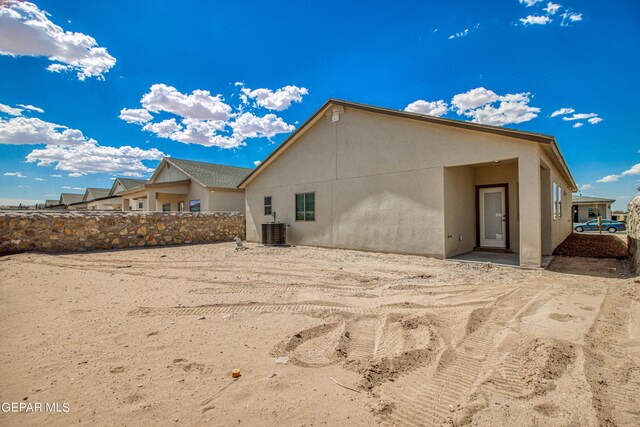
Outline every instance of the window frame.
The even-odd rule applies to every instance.
[[[315,208],[316,204],[315,195],[315,191],[311,192],[295,193],[294,200],[294,214],[296,222],[316,222],[316,210]],[[308,205],[307,204],[307,195],[313,195],[313,210],[307,210]],[[303,196],[303,209],[302,211],[298,211],[298,196]],[[307,219],[307,216],[311,211],[313,215],[313,219]],[[302,219],[298,218],[298,212],[302,212]]]
[[[189,201],[189,212],[201,212],[201,200],[199,199],[194,199]],[[192,204],[192,202],[197,202],[198,209],[197,210],[193,210],[192,207],[195,206],[196,206],[196,203]]]
[[[272,216],[273,212],[272,196],[264,196],[263,201],[263,207],[264,215],[267,216]],[[269,204],[267,204],[267,199],[269,199]],[[268,208],[268,213],[267,211]]]
[[[163,203],[162,206],[162,212],[171,212],[171,204],[170,202],[168,203]],[[168,210],[165,210],[166,207],[168,207]]]

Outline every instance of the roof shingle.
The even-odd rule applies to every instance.
[[[231,188],[235,189],[254,169],[245,168],[195,161],[171,158],[166,158],[167,161],[183,171],[188,175],[202,184],[208,187],[225,188]]]

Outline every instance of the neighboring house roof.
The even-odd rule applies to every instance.
[[[119,183],[127,190],[142,186],[148,182],[147,180],[143,179],[136,179],[120,177],[117,177],[114,182],[109,192],[109,195],[114,195]]]
[[[517,130],[465,121],[456,120],[397,110],[390,109],[336,99],[329,99],[306,121],[279,146],[255,169],[240,183],[239,187],[243,188],[260,173],[282,152],[296,140],[331,106],[349,108],[408,119],[488,133],[541,143],[548,144],[566,176],[573,190],[577,192],[577,186],[570,172],[553,136],[531,132]]]
[[[149,181],[149,183],[153,183],[165,163],[169,163],[205,187],[236,189],[241,182],[254,170],[252,169],[189,160],[170,158],[164,158]]]
[[[110,190],[109,188],[87,188],[83,197],[83,201],[88,202],[96,199],[105,197],[109,196]]]
[[[573,196],[572,199],[572,203],[575,204],[584,204],[605,203],[614,203],[616,199],[610,199],[597,197],[585,196]]]
[[[84,194],[69,193],[62,193],[60,197],[58,205],[59,204],[70,205],[70,204],[81,203],[83,198]]]
[[[45,207],[57,205],[59,204],[59,200],[46,200],[45,203]]]

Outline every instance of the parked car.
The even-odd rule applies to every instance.
[[[606,230],[610,233],[615,233],[618,231],[622,231],[626,230],[626,223],[617,221],[602,219],[602,230]],[[591,220],[584,223],[576,224],[574,225],[574,229],[576,232],[591,231],[598,231],[598,220]]]

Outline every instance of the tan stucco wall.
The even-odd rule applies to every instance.
[[[201,212],[224,212],[243,212],[245,208],[244,194],[244,190],[212,190],[205,187],[195,180],[191,179],[190,185],[172,185],[153,187],[148,190],[150,194],[158,193],[154,207],[154,202],[149,203],[148,211],[162,211],[162,205],[170,202],[172,211],[178,211],[178,202],[185,201],[185,211],[189,211],[189,202],[193,200],[200,200],[200,206]],[[182,181],[191,178],[174,167],[169,167],[163,166],[155,179],[154,184],[168,183],[176,181]]]
[[[608,204],[591,204],[587,205],[578,205],[578,222],[585,222],[596,218],[590,218],[588,214],[589,208],[597,208],[599,209],[603,219],[611,219],[612,214]]]
[[[503,171],[489,168],[472,175],[474,183],[488,182],[495,178],[498,183],[508,180],[517,196],[510,195],[511,229],[511,243],[514,250],[526,248],[521,257],[532,266],[540,261],[540,152],[536,143],[480,132],[371,113],[347,108],[336,124],[324,116],[248,185],[246,195],[247,221],[247,238],[252,241],[260,240],[260,224],[271,219],[263,215],[263,196],[270,196],[279,220],[290,224],[289,233],[292,243],[442,256],[468,249],[475,239],[475,231],[469,224],[469,216],[475,222],[474,206],[469,191],[475,197],[475,188],[465,189],[464,201],[460,200],[462,184],[471,181],[470,171],[447,171],[443,168],[514,159],[518,159]],[[316,191],[316,222],[308,223],[295,221],[294,193]],[[456,241],[459,233],[472,235],[461,244]],[[516,222],[519,214],[526,219],[524,224]],[[528,240],[522,242],[524,232]]]
[[[108,199],[89,202],[87,208],[89,210],[121,210],[122,204],[122,197],[115,197]]]
[[[540,148],[539,150],[540,156],[545,165],[550,168],[550,181],[548,190],[550,195],[549,202],[552,205],[548,208],[551,215],[551,222],[552,250],[564,241],[572,232],[572,191],[569,184],[566,179],[562,176],[554,165],[549,155]],[[554,198],[553,191],[553,185],[555,182],[562,190],[562,207],[561,212],[562,216],[558,218],[553,218],[553,202]]]
[[[472,251],[476,245],[476,221],[474,213],[476,200],[475,189],[475,168],[468,166],[444,168],[444,193],[453,197],[444,197],[445,209],[445,256],[450,257]]]

